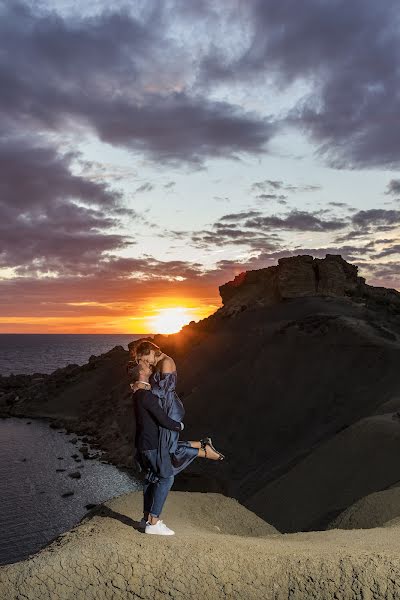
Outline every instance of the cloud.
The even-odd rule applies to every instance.
[[[103,142],[145,154],[155,161],[174,164],[188,163],[199,168],[206,158],[219,156],[237,158],[241,152],[259,154],[265,151],[268,141],[275,133],[275,126],[267,119],[226,102],[214,100],[190,91],[186,81],[193,67],[190,57],[167,33],[163,6],[154,3],[146,18],[138,20],[125,8],[88,17],[65,17],[17,2],[6,2],[0,12],[0,85],[3,91],[0,100],[0,121],[3,125],[62,133],[66,130],[80,136],[94,132]]]
[[[352,216],[352,223],[359,228],[364,228],[370,226],[374,226],[379,230],[389,230],[396,226],[400,223],[400,210],[370,209],[368,210],[363,210],[359,211]]]
[[[242,44],[237,44],[241,52],[233,52],[217,42],[201,62],[200,77],[203,85],[210,86],[223,82],[226,86],[234,82],[250,85],[268,83],[268,95],[273,88],[287,91],[304,89],[302,96],[281,118],[281,123],[306,133],[317,145],[318,154],[328,165],[338,168],[367,168],[371,167],[398,168],[400,157],[400,140],[396,130],[400,110],[398,57],[400,46],[398,31],[398,2],[394,0],[378,3],[374,0],[330,0],[303,0],[300,11],[297,0],[255,0],[251,2],[239,0],[230,12],[230,19],[243,24]],[[265,93],[265,105],[269,101]]]
[[[350,206],[347,203],[334,201],[330,201],[329,203],[328,201],[328,205],[336,207],[344,208]]]
[[[254,182],[251,187],[251,192],[264,192],[268,190],[278,191],[297,192],[310,192],[319,191],[323,186],[309,184],[297,185],[287,184],[280,180],[271,180],[267,179],[259,182]],[[281,197],[282,199],[286,198],[286,196]]]
[[[273,200],[277,201],[279,204],[283,204],[283,205],[287,204],[287,196],[283,195],[273,194],[260,194],[256,197],[261,201],[266,200],[266,201]]]
[[[394,244],[394,245],[387,247],[380,251],[372,255],[372,258],[376,259],[385,258],[388,256],[399,254],[400,256],[400,244]],[[399,270],[399,274],[400,276],[400,272]]]
[[[398,179],[393,179],[388,183],[387,188],[385,194],[395,195],[399,195],[400,193],[400,180]]]
[[[222,222],[225,221],[242,221],[249,218],[255,217],[261,214],[260,211],[248,210],[250,211],[244,211],[237,213],[231,213],[223,216],[218,220]]]
[[[0,252],[0,267],[16,268],[16,274],[73,272],[85,274],[98,261],[101,254],[129,247],[135,241],[116,232],[121,217],[128,221],[137,217],[137,213],[123,205],[121,194],[102,183],[89,180],[72,172],[72,162],[79,155],[70,152],[62,154],[48,143],[26,136],[11,138],[0,138],[0,170],[2,174],[0,201],[0,237],[2,241]]]
[[[304,231],[334,231],[345,228],[348,225],[344,221],[335,219],[327,220],[323,220],[311,213],[304,211],[293,210],[284,217],[270,216],[263,216],[251,218],[244,223],[245,227],[259,228],[263,230],[268,229],[274,229]]]
[[[146,192],[151,191],[154,189],[154,185],[153,184],[149,182],[145,182],[145,183],[141,185],[136,189],[136,193]]]

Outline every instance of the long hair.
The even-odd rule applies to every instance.
[[[146,340],[141,342],[135,346],[132,350],[137,362],[142,356],[149,354],[153,350],[158,358],[162,353],[161,349],[154,343],[150,341]]]

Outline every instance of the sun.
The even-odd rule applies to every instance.
[[[192,320],[191,310],[181,307],[175,307],[173,308],[165,308],[159,309],[156,315],[148,319],[149,330],[153,333],[171,334],[180,331],[181,328]]]

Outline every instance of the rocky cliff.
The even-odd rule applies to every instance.
[[[400,311],[400,293],[396,290],[377,287],[367,285],[363,277],[358,276],[358,267],[347,262],[339,255],[327,254],[324,259],[314,258],[310,255],[302,255],[280,258],[277,266],[241,273],[232,280],[219,288],[223,306],[219,311],[220,315],[229,316],[235,314],[252,306],[270,306],[289,298],[312,297],[345,297],[360,301],[367,300],[385,303]]]

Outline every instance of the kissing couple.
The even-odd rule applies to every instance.
[[[143,517],[140,522],[140,526],[147,534],[174,535],[174,531],[167,526],[160,517],[167,495],[173,484],[175,475],[183,470],[197,457],[220,461],[224,459],[224,455],[215,449],[209,436],[197,441],[181,441],[178,436],[184,428],[183,420],[185,413],[184,407],[176,392],[177,372],[174,360],[162,351],[157,345],[150,341],[143,341],[130,347],[131,359],[126,366],[133,395],[136,424],[135,443],[136,452],[135,459],[141,471],[145,473],[143,489]]]

